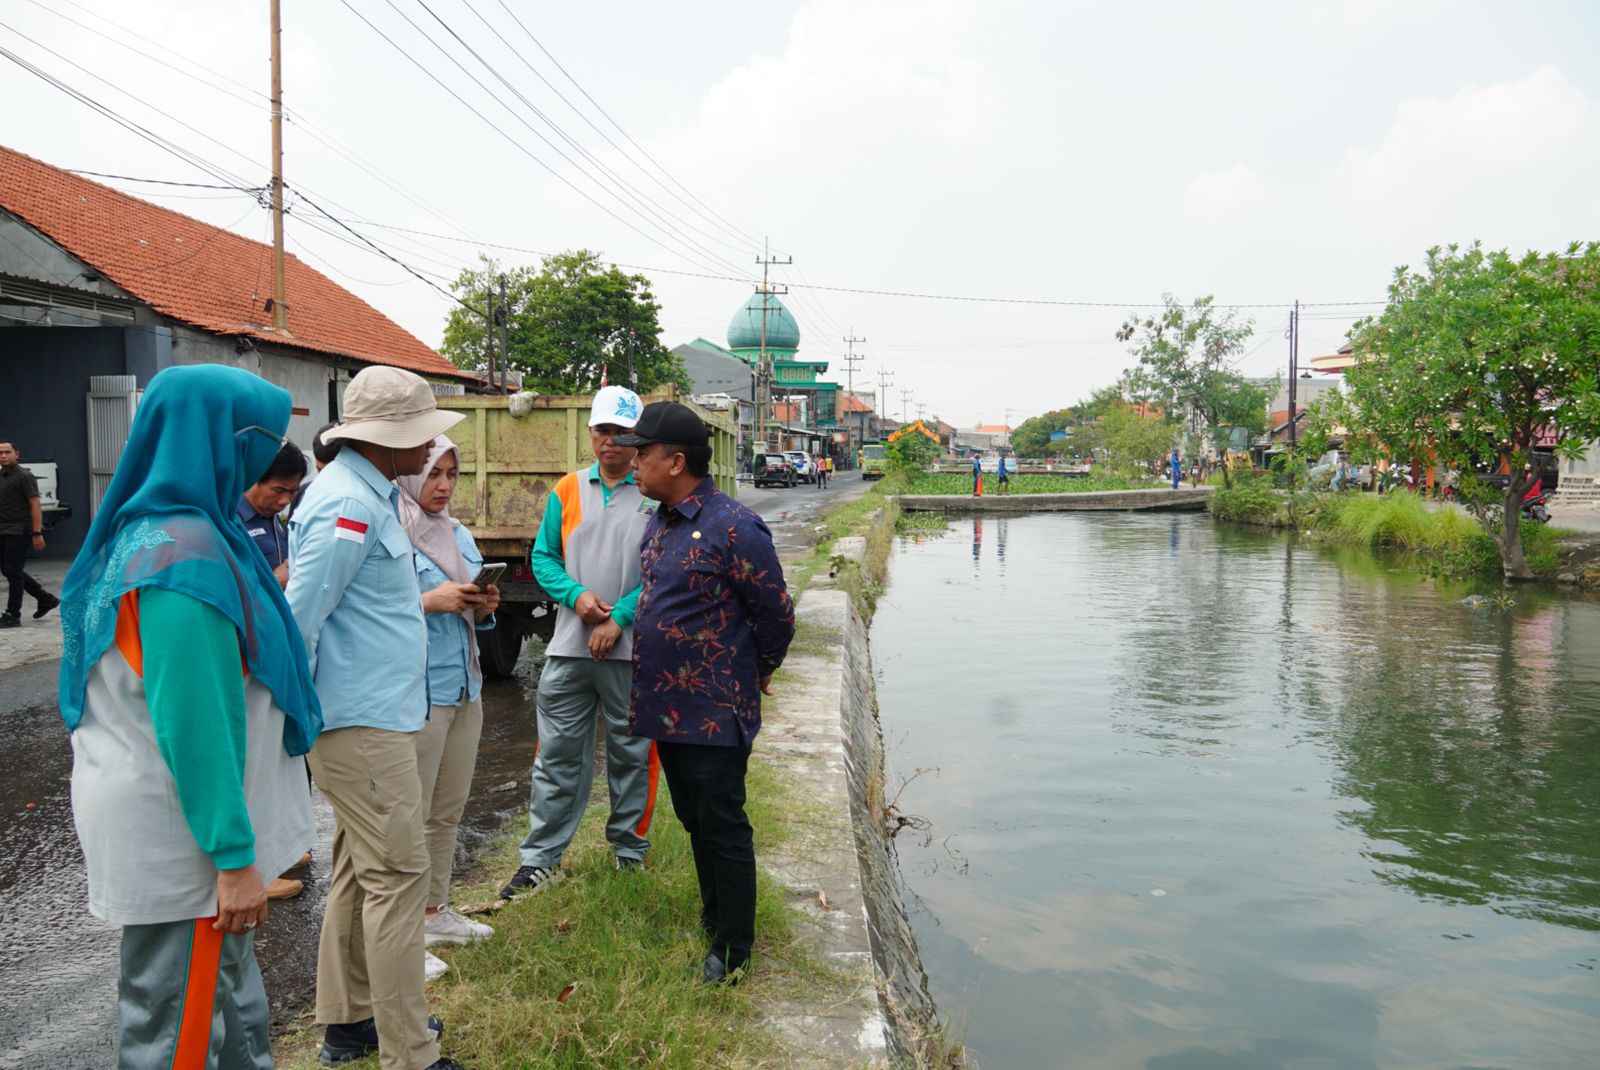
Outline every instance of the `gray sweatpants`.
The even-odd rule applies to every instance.
[[[211,929],[214,917],[168,923],[124,926],[118,994],[119,1069],[128,1070],[271,1070],[273,1063],[270,1042],[270,1013],[253,946],[253,934],[227,935]]]
[[[531,778],[530,831],[520,848],[521,864],[551,869],[557,867],[583,816],[592,784],[598,704],[606,727],[606,762],[611,811],[605,831],[617,858],[643,860],[651,845],[646,837],[654,806],[659,766],[652,741],[631,735],[628,730],[632,661],[551,656],[541,670],[536,700],[538,744]]]

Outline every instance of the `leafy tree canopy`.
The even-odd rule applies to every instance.
[[[1469,474],[1476,466],[1506,461],[1512,478],[1495,502],[1468,485],[1463,496],[1499,546],[1507,577],[1529,578],[1517,524],[1520,500],[1535,478],[1522,469],[1542,436],[1557,435],[1561,453],[1576,454],[1600,432],[1600,243],[1573,243],[1562,253],[1484,251],[1480,244],[1428,249],[1424,271],[1397,267],[1384,312],[1356,323],[1351,335],[1357,362],[1346,374],[1348,405],[1334,415],[1403,459],[1433,453],[1439,464]]]
[[[1143,318],[1131,316],[1116,333],[1119,340],[1128,343],[1138,363],[1125,377],[1130,399],[1158,403],[1168,414],[1190,413],[1222,453],[1234,428],[1242,427],[1254,435],[1266,428],[1266,391],[1250,383],[1233,368],[1254,330],[1250,320],[1239,321],[1237,312],[1217,310],[1210,295],[1197,299],[1187,308],[1167,293],[1162,311]],[[1225,484],[1229,479],[1227,466],[1223,466]]]
[[[539,265],[505,268],[481,255],[479,269],[464,269],[452,287],[459,298],[476,309],[487,309],[491,285],[500,304],[498,278],[506,276],[506,327],[509,366],[524,373],[525,388],[547,394],[586,394],[599,388],[603,367],[609,382],[646,392],[663,383],[673,383],[686,391],[691,387],[681,362],[660,342],[659,307],[646,278],[603,265],[594,252],[580,250],[551,255]],[[458,306],[448,315],[441,352],[460,368],[487,368],[486,327],[483,315]]]

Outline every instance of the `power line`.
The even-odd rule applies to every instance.
[[[664,176],[712,217],[727,226],[731,231],[749,242],[752,247],[759,243],[754,237],[738,228],[715,211],[668,171],[609,114],[538,39],[503,0],[497,0],[500,6],[534,44],[601,115],[647,160]]]
[[[609,216],[652,243],[701,267],[707,266],[682,251],[673,248],[620,216],[562,174],[491,120],[407,51],[363,14],[348,0],[340,0],[341,4],[450,95],[508,142],[559,181]],[[400,16],[479,87],[546,144],[551,144],[547,138],[519,115],[502,102],[440,45],[424,32],[390,0],[385,0]],[[558,154],[571,161],[557,149]]]
[[[146,178],[106,173],[83,169],[65,168],[69,173],[122,181],[179,187],[221,190],[229,190],[237,192],[254,192],[253,188],[240,191],[239,186],[190,182],[162,179]]]

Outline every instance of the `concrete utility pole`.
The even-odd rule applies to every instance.
[[[509,370],[508,327],[508,317],[507,278],[502,273],[499,277],[499,301],[495,308],[495,318],[499,325],[500,339],[500,356],[505,367],[499,377],[499,386],[503,389],[506,384],[505,372]],[[491,386],[496,385],[491,380]]]
[[[492,391],[495,386],[496,382],[496,362],[495,293],[492,284],[486,286],[486,353],[489,384]]]
[[[770,251],[764,241],[764,253],[755,259],[763,268],[762,282],[757,291],[762,295],[762,319],[761,324],[759,368],[757,386],[755,435],[765,446],[764,413],[771,403],[772,385],[772,373],[767,352],[767,325],[770,297],[773,293],[788,293],[787,286],[774,287],[769,281],[769,267],[775,265],[793,263],[792,256],[780,260],[769,255]]]
[[[888,371],[881,369],[878,374],[879,382],[879,394],[878,408],[875,414],[875,418],[880,419],[887,416],[885,409],[887,387],[893,383],[892,376]]]
[[[901,421],[902,425],[909,423],[907,416],[908,409],[914,392],[909,389],[901,389],[902,411],[902,416]]]
[[[1290,317],[1289,338],[1288,418],[1288,440],[1291,453],[1295,450],[1297,443],[1296,414],[1298,365],[1299,302],[1297,298]]]
[[[271,140],[271,205],[273,240],[273,329],[283,333],[288,333],[284,252],[283,207],[282,127],[281,55],[280,44],[281,29],[279,0],[270,0],[270,59],[271,79],[270,94]]]
[[[854,337],[852,326],[848,337],[843,339],[847,345],[847,353],[845,359],[847,370],[847,399],[853,399],[853,375],[855,366],[864,359],[853,352],[853,345],[859,342],[864,343],[868,340],[864,337]],[[845,424],[847,435],[851,434],[847,411]],[[860,420],[856,426],[860,427]],[[853,442],[846,445],[853,446]],[[848,408],[849,402],[845,404]]]

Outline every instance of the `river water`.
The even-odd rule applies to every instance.
[[[900,542],[871,633],[882,717],[901,811],[928,819],[929,831],[902,830],[898,845],[924,961],[942,1014],[984,1068],[1589,1067],[1600,1065],[1600,605],[1527,590],[1509,607],[1460,605],[1469,589],[1429,582],[1371,559],[1214,524],[1206,517],[1145,514],[1058,514],[957,520],[943,537]]]

